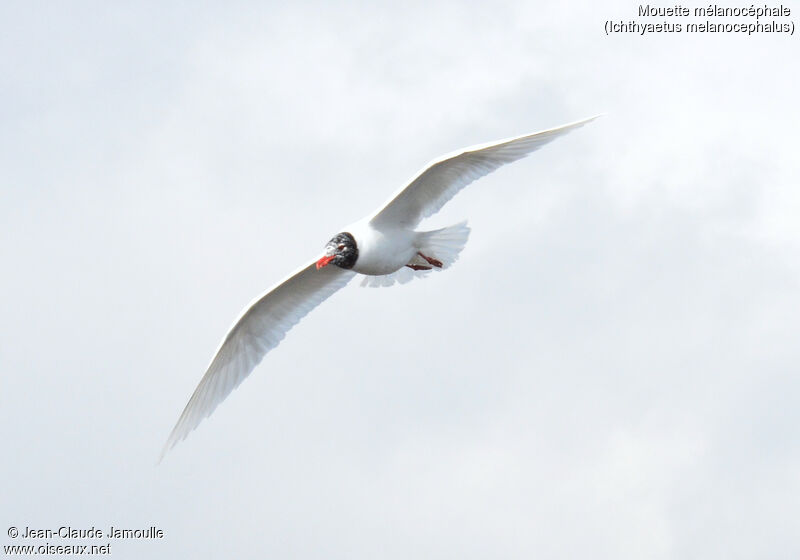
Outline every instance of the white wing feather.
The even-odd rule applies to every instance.
[[[252,371],[261,361],[267,352],[277,346],[288,331],[309,312],[334,293],[346,285],[355,276],[353,272],[332,265],[316,271],[316,260],[312,262],[257,298],[244,310],[220,345],[211,362],[172,431],[163,449],[161,457],[183,439],[229,395]]]
[[[535,133],[466,148],[434,160],[407,185],[399,191],[379,210],[371,217],[370,222],[377,226],[413,228],[423,219],[436,213],[448,201],[467,185],[506,164],[521,159],[550,141],[596,119],[599,115],[591,118]]]

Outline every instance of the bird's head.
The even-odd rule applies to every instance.
[[[351,269],[355,264],[358,257],[358,249],[357,244],[353,236],[350,233],[344,232],[336,235],[328,242],[325,248],[325,255],[317,261],[316,266],[318,270],[332,263],[344,269]]]

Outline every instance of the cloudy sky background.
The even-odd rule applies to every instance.
[[[604,36],[605,19],[630,20],[638,3],[453,2],[449,3],[160,3],[132,5],[3,3],[0,13],[0,314],[0,542],[10,545],[6,527],[161,527],[167,535],[161,542],[113,542],[113,558],[237,557],[294,558],[796,558],[800,553],[800,320],[800,199],[798,42],[791,36]],[[460,147],[553,126],[602,112],[609,115],[471,186],[423,226],[430,229],[468,218],[474,233],[458,264],[446,273],[391,289],[346,288],[304,320],[219,409],[156,467],[159,450],[231,321],[251,298],[315,254],[340,227],[372,211],[431,158]]]

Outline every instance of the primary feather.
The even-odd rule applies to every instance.
[[[535,133],[470,147],[447,155],[433,161],[408,184],[397,192],[386,204],[371,217],[371,223],[377,226],[398,226],[408,228],[415,228],[421,220],[434,214],[448,201],[467,185],[506,164],[519,160],[554,139],[590,122],[599,116],[594,117]]]
[[[184,438],[228,396],[252,371],[260,362],[266,353],[278,345],[288,331],[309,312],[334,293],[346,285],[354,276],[353,272],[334,267],[316,270],[315,266],[316,260],[312,262],[254,300],[239,317],[220,345],[204,375],[187,404],[164,446],[161,457]]]

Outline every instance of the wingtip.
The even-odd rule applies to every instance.
[[[607,113],[601,113],[590,117],[578,120],[545,130],[534,134],[549,133],[565,133],[577,129],[599,118],[607,115]]]
[[[581,125],[586,124],[593,121],[597,119],[608,115],[608,113],[607,112],[603,112],[593,116],[580,120],[574,122],[572,125]]]
[[[163,461],[167,453],[170,451],[171,447],[169,444],[171,442],[167,441],[162,448],[156,461],[155,465],[156,467],[160,465]]]
[[[172,431],[163,446],[159,456],[157,464],[160,464],[168,453],[178,444],[185,439],[192,430],[182,432],[178,429],[180,425],[182,418],[181,418]]]
[[[163,460],[170,451],[179,443],[185,438],[187,434],[183,434],[182,436],[178,436],[177,433],[179,422],[170,434],[163,446],[159,455],[156,465],[160,465]]]

